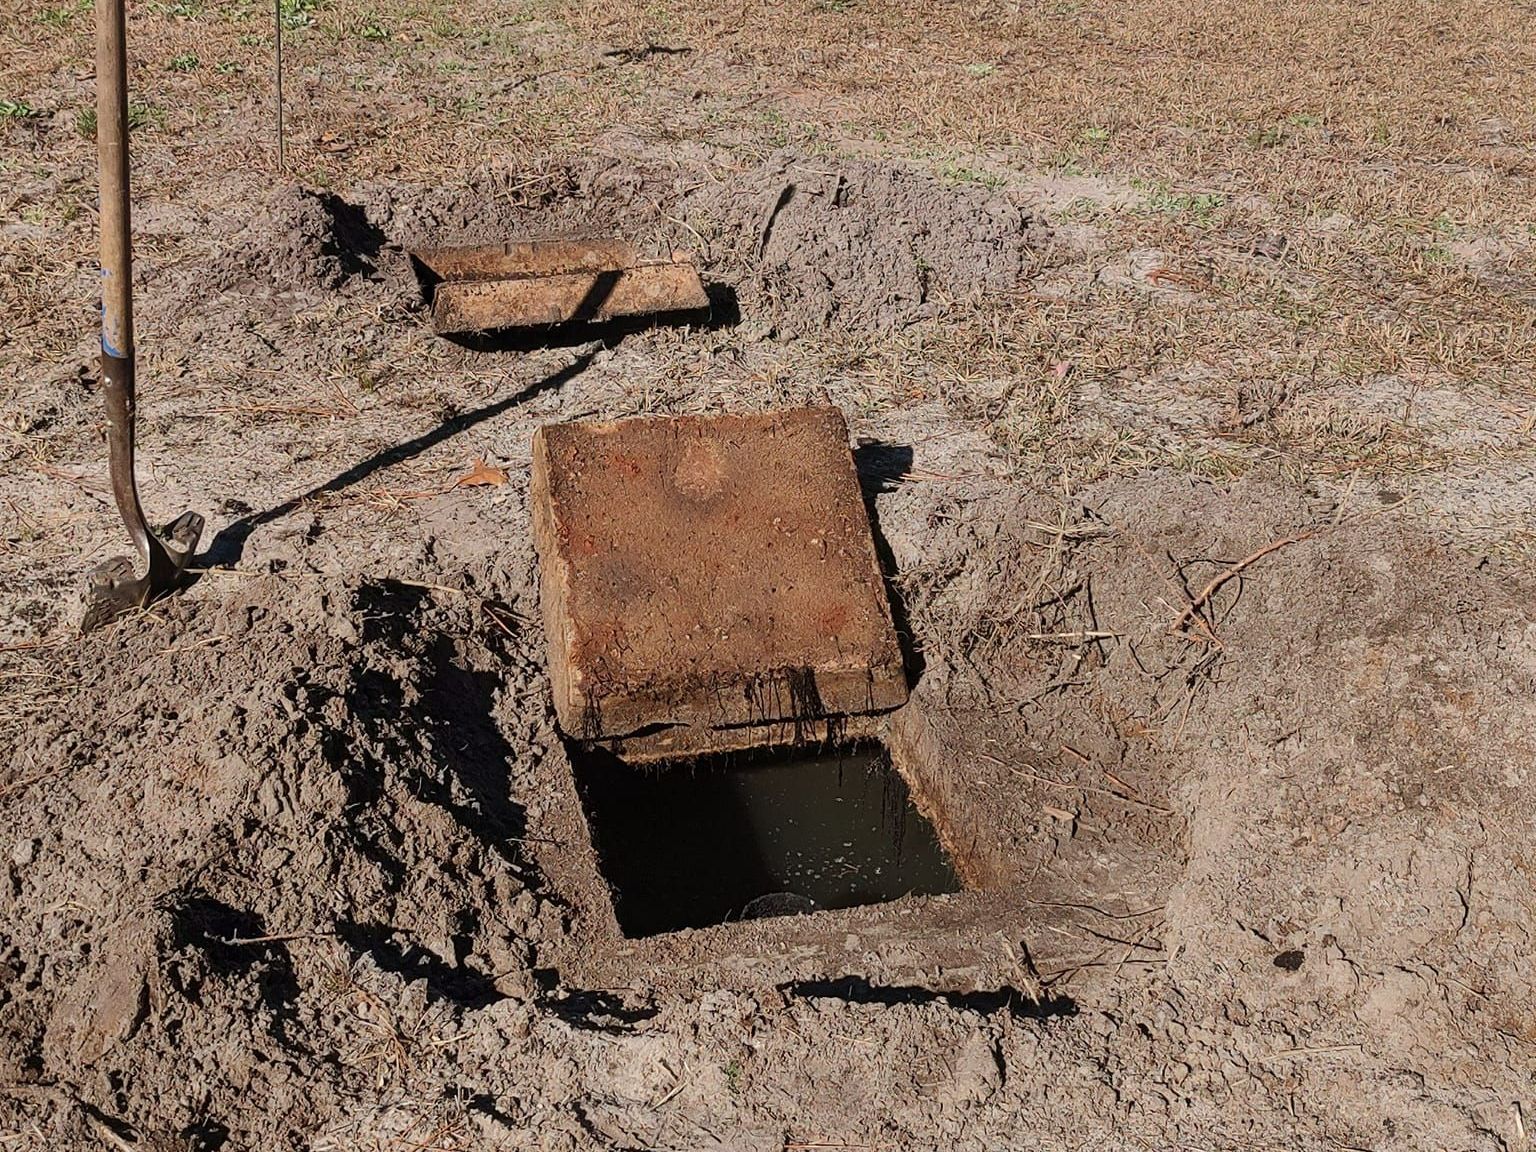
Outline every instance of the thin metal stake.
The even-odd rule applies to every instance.
[[[285,157],[283,89],[283,35],[282,0],[274,0],[275,58],[276,118],[277,150],[277,167],[280,172],[285,170]]]

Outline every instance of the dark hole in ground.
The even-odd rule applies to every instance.
[[[171,909],[172,942],[177,949],[195,949],[205,957],[213,970],[227,976],[254,972],[261,1001],[272,1013],[271,1029],[279,1039],[287,1039],[286,1027],[294,1020],[300,990],[286,942],[270,938],[263,918],[253,911],[241,909],[202,894],[189,894],[176,901]],[[189,998],[197,1002],[199,979],[182,989]]]
[[[603,872],[612,890],[617,918],[625,935],[636,937],[742,919],[880,903],[910,894],[927,895],[958,891],[961,885],[928,820],[913,806],[906,784],[881,745],[868,743],[837,749],[795,749],[721,755],[656,767],[634,767],[608,752],[572,749],[572,759]]]
[[[181,1133],[183,1145],[189,1152],[218,1152],[227,1146],[230,1134],[229,1128],[218,1120],[204,1119],[185,1127]]]

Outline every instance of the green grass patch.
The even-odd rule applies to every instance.
[[[1284,125],[1272,125],[1257,127],[1250,133],[1247,141],[1251,147],[1263,149],[1277,147],[1285,141],[1286,134]]]
[[[1088,175],[1088,170],[1082,162],[1076,150],[1071,148],[1066,148],[1056,152],[1047,159],[1046,165],[1049,170],[1060,175],[1072,177]]]
[[[995,174],[979,171],[957,163],[947,163],[941,170],[941,175],[952,182],[977,184],[992,189],[1000,187],[1005,183],[1003,178]]]
[[[1208,227],[1213,223],[1218,210],[1226,205],[1229,197],[1220,193],[1174,193],[1164,187],[1158,187],[1151,190],[1145,203],[1145,210],[1151,213],[1190,221],[1202,227]]]
[[[162,130],[166,122],[166,114],[163,109],[140,101],[130,101],[128,107],[128,125],[130,132],[148,129]],[[95,139],[97,132],[97,112],[93,106],[77,110],[75,121],[76,132],[84,139]]]
[[[319,6],[319,0],[278,0],[278,11],[282,27],[286,30],[294,30],[308,27],[314,23]]]
[[[357,27],[357,33],[362,39],[372,42],[383,42],[389,40],[391,35],[387,26],[376,16],[369,15],[362,18]]]
[[[75,16],[89,11],[92,6],[92,0],[76,0],[76,2],[42,10],[36,17],[38,23],[57,28],[61,28],[71,23]]]

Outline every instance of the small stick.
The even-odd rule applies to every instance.
[[[482,614],[488,619],[501,631],[508,637],[515,640],[517,636],[506,622],[502,620],[495,610],[490,607],[483,599],[480,603]]]
[[[1158,959],[1128,959],[1117,962],[1106,960],[1094,960],[1081,962],[1073,965],[1042,974],[1040,978],[1045,984],[1050,985],[1060,980],[1068,980],[1073,976],[1082,971],[1101,968],[1145,967],[1166,966],[1169,961],[1167,957]]]
[[[1311,530],[1277,540],[1257,550],[1233,564],[1211,579],[1175,622],[1174,631],[1180,630],[1194,619],[1200,610],[1225,583],[1265,556],[1293,544],[1312,538],[1317,532]]]
[[[1080,642],[1121,637],[1121,633],[1110,631],[1074,631],[1070,632],[1042,633],[1029,633],[1023,639],[1038,641],[1053,641]]]
[[[136,1152],[136,1145],[130,1143],[124,1139],[108,1125],[84,1107],[83,1103],[78,1100],[74,1101],[81,1107],[81,1113],[91,1130],[103,1141],[121,1152]]]
[[[1026,903],[1035,906],[1060,908],[1090,911],[1102,917],[1113,920],[1134,920],[1155,913],[1163,912],[1167,906],[1161,905],[1135,912],[1113,913],[1100,908],[1092,904],[1070,902],[1026,899]]]
[[[34,784],[58,775],[58,771],[49,771],[13,781],[0,787],[0,797],[5,797],[14,792],[20,792]]]
[[[4,653],[37,649],[51,646],[61,642],[53,639],[44,639],[40,638],[21,642],[0,645],[0,653]]]
[[[1330,1045],[1295,1047],[1276,1051],[1271,1055],[1278,1056],[1284,1056],[1291,1055],[1296,1056],[1344,1052],[1363,1053],[1362,1045],[1356,1043],[1347,1043]]]
[[[1114,530],[1108,526],[1086,525],[1055,525],[1043,522],[1030,520],[1024,522],[1024,526],[1050,536],[1070,540],[1079,540],[1102,536],[1112,535]]]
[[[403,586],[467,597],[473,595],[465,590],[446,585],[397,577],[385,577],[388,582],[399,584]]]
[[[1158,563],[1145,548],[1135,538],[1130,538],[1130,543],[1152,568],[1175,596],[1181,596],[1177,588]],[[1192,619],[1205,634],[1206,639],[1210,645],[1217,648],[1221,646],[1214,633],[1202,618],[1197,615]],[[1172,607],[1171,603],[1167,606]]]
[[[220,405],[208,410],[210,414],[305,416],[335,419],[344,417],[346,413],[336,408],[289,406],[274,404]]]
[[[1167,807],[1091,785],[1056,780],[1029,770],[1014,767],[993,756],[983,753],[982,758],[1016,775],[1047,785],[1066,790],[1100,794],[1133,805],[1140,806],[1165,815],[1172,815],[1172,810]]]
[[[331,930],[313,930],[315,931],[265,935],[246,938],[241,937],[215,938],[217,942],[225,946],[235,947],[259,944],[287,942],[300,940],[332,937],[337,934]]]

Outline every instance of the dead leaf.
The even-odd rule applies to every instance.
[[[508,474],[506,470],[488,465],[484,460],[477,459],[474,468],[468,473],[455,481],[455,487],[502,487],[508,482]]]

